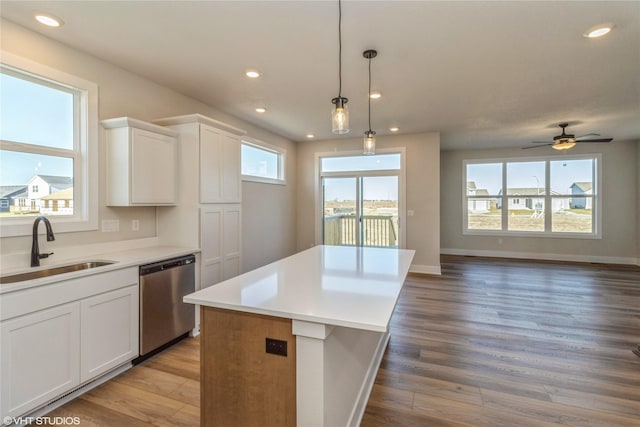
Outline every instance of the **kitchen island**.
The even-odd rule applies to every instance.
[[[412,250],[331,246],[317,246],[294,255],[186,296],[184,302],[201,305],[201,426],[255,425],[342,426],[359,425],[385,348],[389,338],[388,325],[414,254]]]

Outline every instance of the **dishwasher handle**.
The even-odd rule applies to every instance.
[[[195,255],[188,255],[188,256],[161,261],[154,263],[140,266],[139,271],[140,276],[142,276],[162,271],[173,268],[185,266],[191,264],[195,262]]]

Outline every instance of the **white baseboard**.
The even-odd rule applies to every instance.
[[[440,265],[434,266],[424,265],[420,265],[412,264],[410,267],[409,272],[412,273],[424,274],[435,275],[441,275],[441,267]]]
[[[26,415],[15,418],[39,418],[43,417],[50,412],[73,400],[83,394],[112,379],[131,368],[132,364],[130,361],[122,365],[103,375],[80,386],[74,390],[58,398],[54,399],[50,402]],[[33,423],[38,425],[38,422]]]
[[[544,253],[524,252],[504,251],[482,250],[463,249],[441,248],[441,254],[446,255],[476,256],[489,257],[526,259],[575,262],[613,264],[638,265],[638,259],[633,257],[614,257],[572,254],[556,254]]]

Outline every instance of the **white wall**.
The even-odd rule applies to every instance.
[[[640,266],[640,140],[636,144],[637,162],[636,160],[637,180],[636,184],[637,188],[637,200],[636,223],[637,234],[636,245],[636,263]]]
[[[412,270],[428,273],[439,273],[440,269],[440,210],[439,206],[440,172],[439,156],[440,148],[440,133],[425,133],[412,135],[382,136],[376,138],[378,149],[404,147],[406,151],[406,210],[414,210],[414,216],[408,217],[406,222],[407,240],[406,248],[416,250]],[[315,153],[323,153],[335,151],[362,151],[362,137],[328,141],[306,142],[298,144],[297,237],[297,250],[306,249],[316,244],[315,237],[316,194]]]
[[[0,26],[1,49],[96,83],[99,87],[99,119],[128,116],[147,121],[162,117],[194,113],[200,113],[247,131],[249,136],[287,149],[289,164],[296,164],[295,143],[217,110],[211,107],[95,57],[64,45],[3,19]],[[295,232],[292,219],[293,214],[281,216],[281,212],[295,212],[295,167],[288,167],[289,186],[280,187],[264,185],[257,189],[255,184],[243,183],[244,198],[243,202],[244,258],[248,265],[257,266],[271,261],[275,255],[279,257],[293,253],[295,246]],[[99,145],[99,221],[106,219],[120,219],[120,231],[111,233],[96,231],[72,233],[57,233],[55,242],[41,242],[44,250],[53,250],[60,247],[152,237],[156,234],[155,207],[131,208],[113,208],[105,206],[105,177],[104,144],[102,140]],[[30,251],[31,236],[2,238],[1,254]],[[132,219],[140,219],[140,231],[132,232],[130,225]],[[260,235],[252,234],[266,221],[271,227],[261,231]],[[263,202],[277,199],[277,205]],[[259,201],[253,200],[257,193],[260,197]],[[255,209],[258,202],[261,209]]]
[[[441,156],[441,230],[442,252],[463,254],[551,259],[555,258],[569,260],[593,262],[633,263],[637,255],[638,225],[638,211],[640,207],[636,200],[639,190],[639,172],[637,144],[633,142],[613,142],[609,144],[579,145],[572,150],[572,154],[591,153],[602,153],[602,239],[543,238],[525,237],[463,235],[462,200],[462,161],[466,159],[506,158],[530,156],[556,155],[560,158],[563,154],[542,148],[534,150],[508,149],[461,151],[442,151]]]

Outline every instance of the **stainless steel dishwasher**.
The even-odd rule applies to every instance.
[[[140,320],[139,325],[140,331],[139,350],[141,357],[148,354],[178,337],[187,333],[195,327],[195,305],[183,303],[183,297],[195,291],[195,255],[189,255],[183,257],[175,258],[140,266]]]

